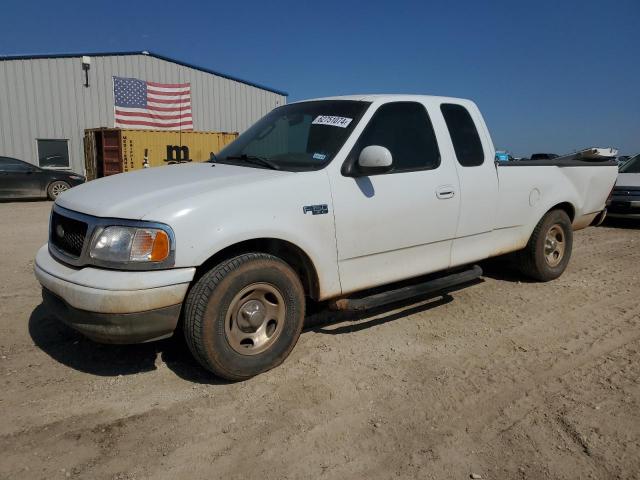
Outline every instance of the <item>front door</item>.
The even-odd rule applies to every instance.
[[[347,158],[347,162],[356,161],[362,149],[370,145],[384,146],[391,152],[393,161],[391,169],[384,173],[354,178],[336,174],[332,183],[340,278],[343,294],[447,268],[450,264],[451,247],[456,228],[459,210],[458,180],[453,162],[442,161],[435,133],[425,105],[415,102],[394,102],[384,104],[378,108]]]

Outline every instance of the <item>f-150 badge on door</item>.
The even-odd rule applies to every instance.
[[[322,204],[318,205],[315,205],[303,206],[303,213],[306,214],[310,212],[313,214],[311,215],[327,214],[328,212],[328,205],[326,204]]]

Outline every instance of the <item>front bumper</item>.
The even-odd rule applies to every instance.
[[[185,268],[150,271],[117,271],[91,267],[73,268],[65,265],[52,258],[46,244],[37,253],[34,272],[42,286],[44,304],[55,317],[94,340],[107,343],[137,343],[166,337],[171,335],[177,324],[182,303],[195,272],[195,268]]]
[[[619,197],[614,195],[608,206],[609,216],[615,218],[640,218],[640,200],[638,200],[638,196],[628,197],[623,196]]]
[[[131,344],[157,340],[171,336],[176,328],[179,318],[182,304],[135,313],[100,313],[81,310],[73,307],[44,287],[42,291],[43,305],[49,313],[63,323],[81,333],[92,340],[101,343]]]

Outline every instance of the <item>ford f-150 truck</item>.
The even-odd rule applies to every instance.
[[[381,302],[380,287],[438,272],[454,277],[478,260],[514,252],[524,273],[540,282],[555,279],[565,270],[572,250],[572,232],[599,221],[618,172],[614,162],[560,161],[494,162],[494,145],[480,112],[472,101],[445,97],[404,95],[362,95],[297,102],[274,109],[208,162],[160,167],[103,178],[75,188],[59,196],[51,212],[49,242],[36,254],[35,273],[43,287],[44,304],[60,319],[95,341],[119,343],[143,342],[171,336],[180,322],[191,352],[204,367],[222,377],[235,380],[248,378],[282,363],[295,345],[303,327],[306,299],[333,300],[344,308],[355,295],[359,306],[372,288],[374,301]],[[405,281],[397,291],[402,294],[408,287]]]

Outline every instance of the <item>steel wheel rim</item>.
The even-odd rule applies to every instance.
[[[286,312],[284,297],[274,285],[267,283],[252,283],[236,294],[230,303],[225,318],[225,332],[228,343],[235,351],[243,355],[255,355],[265,351],[278,339],[284,327]]]
[[[54,184],[52,187],[52,192],[54,197],[56,197],[60,194],[68,189],[68,187],[64,184]]]
[[[559,224],[555,224],[550,227],[545,238],[544,253],[547,264],[552,267],[555,267],[562,262],[566,248],[565,234],[563,229]]]

